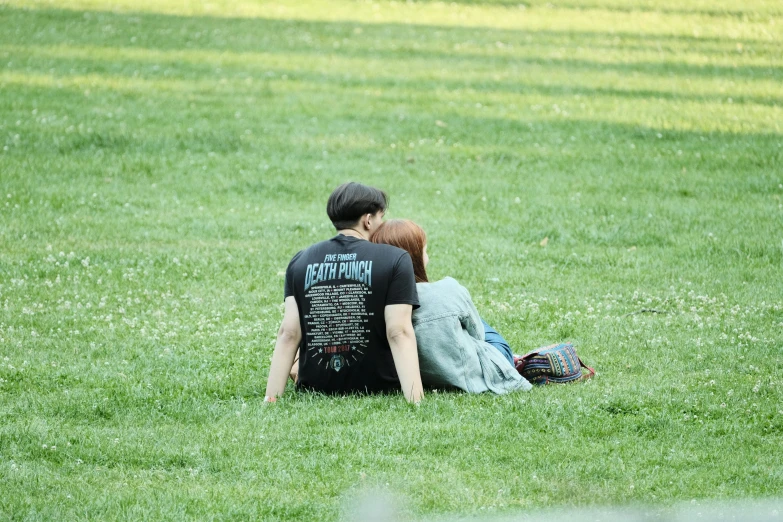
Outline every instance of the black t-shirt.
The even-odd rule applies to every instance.
[[[318,243],[296,254],[291,261],[286,272],[285,297],[294,296],[299,310],[302,340],[299,350],[298,387],[329,393],[364,392],[368,393],[398,390],[400,385],[387,339],[384,309],[386,305],[409,304],[419,307],[412,261],[407,251],[388,245],[376,244],[352,236],[338,235],[332,239]]]

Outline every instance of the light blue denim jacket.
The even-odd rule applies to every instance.
[[[487,391],[502,394],[518,390],[529,391],[532,387],[503,356],[498,350],[484,341],[484,329],[479,314],[472,301],[469,292],[454,279],[449,277],[433,283],[417,283],[417,290],[420,307],[413,312],[413,324],[417,341],[420,367],[423,385],[433,387],[457,387],[472,394]]]

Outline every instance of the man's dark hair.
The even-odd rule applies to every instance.
[[[387,195],[384,191],[355,182],[350,182],[337,187],[330,196],[327,203],[327,214],[337,230],[346,229],[356,225],[362,216],[369,213],[374,214],[380,211],[386,211],[388,200]]]

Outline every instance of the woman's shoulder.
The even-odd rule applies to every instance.
[[[425,299],[439,301],[467,293],[467,289],[454,279],[449,276],[438,281],[427,283],[417,283],[417,289],[421,299],[422,295]]]
[[[448,276],[444,278],[431,284],[435,285],[438,289],[442,290],[446,289],[456,291],[466,291],[466,288],[462,285],[455,279]]]
[[[413,314],[413,323],[417,331],[417,335],[421,334],[425,324],[428,329],[436,331],[443,327],[444,321],[449,325],[447,329],[452,330],[454,324],[458,324],[463,316],[471,313],[472,300],[468,291],[453,278],[449,277],[430,283],[417,283],[417,290],[420,306]]]

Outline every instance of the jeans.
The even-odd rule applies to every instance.
[[[509,362],[513,367],[513,353],[507,341],[502,336],[502,335],[490,326],[482,319],[485,333],[485,341],[500,351],[501,353]]]

